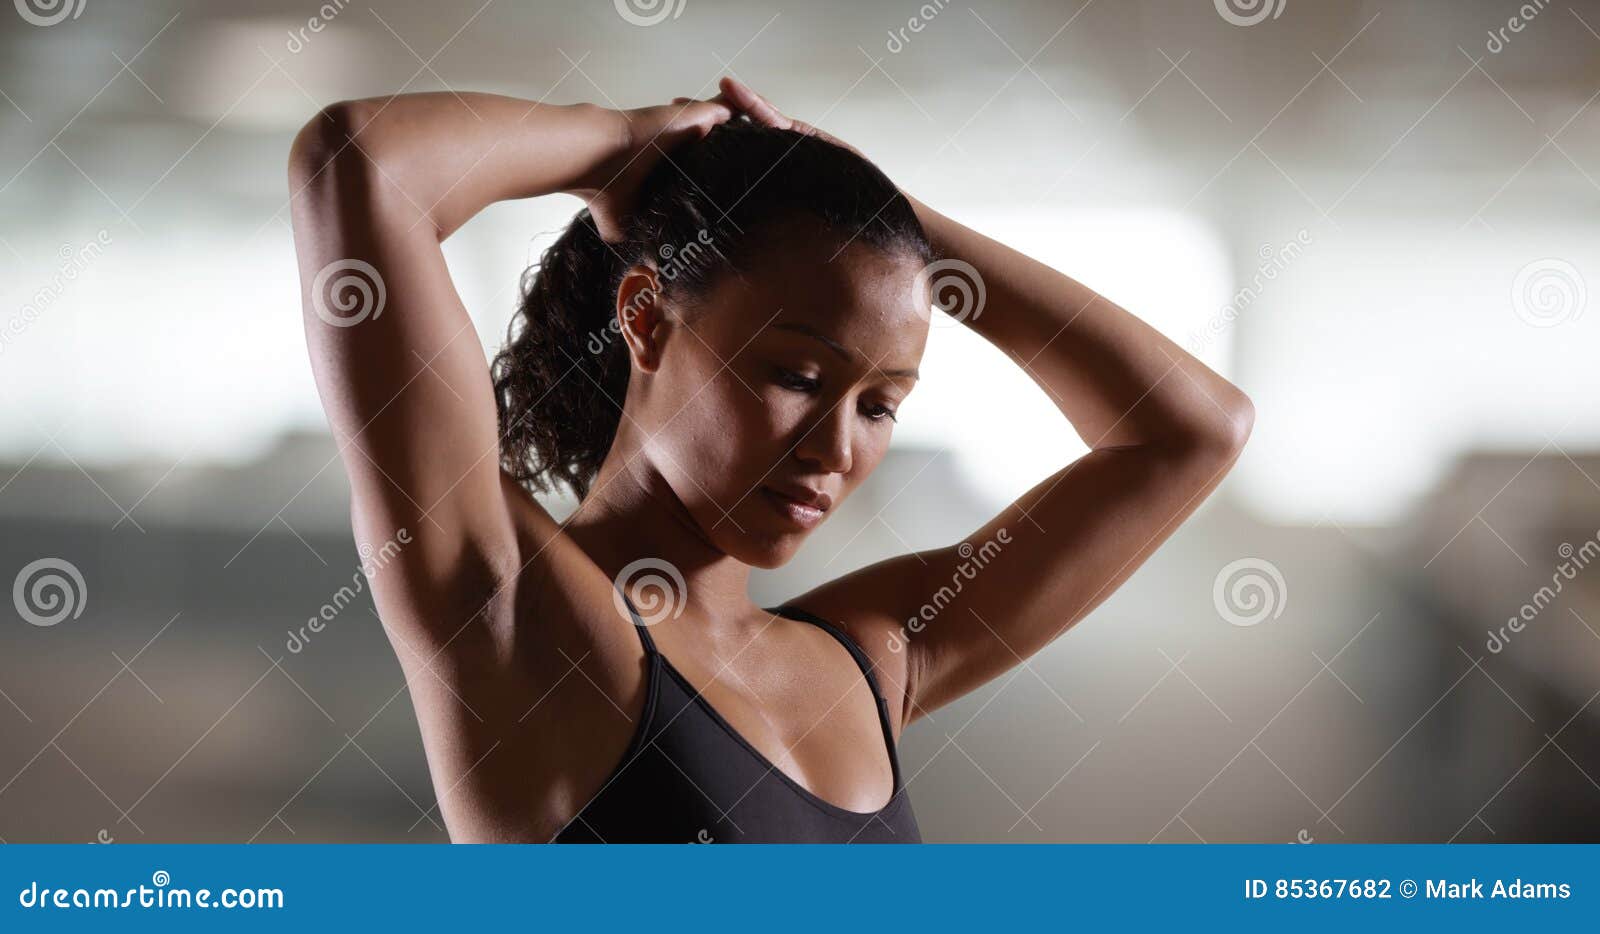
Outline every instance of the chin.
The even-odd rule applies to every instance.
[[[708,540],[723,553],[751,567],[769,570],[780,568],[791,561],[815,529],[816,525],[808,527],[791,523],[779,517],[761,498],[748,497],[729,515],[714,513],[701,520],[701,527]]]
[[[772,537],[751,535],[747,536],[741,535],[738,542],[725,549],[726,553],[752,567],[768,570],[777,569],[789,563],[798,551],[804,540],[803,536],[787,535]]]
[[[713,540],[724,553],[754,568],[770,570],[779,568],[789,563],[809,537],[807,530],[772,527],[776,524],[755,510],[741,511],[730,519],[737,519],[738,527],[731,521],[724,521]]]

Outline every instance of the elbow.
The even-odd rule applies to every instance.
[[[333,219],[370,233],[379,228],[389,231],[408,231],[427,220],[436,235],[436,225],[399,186],[398,178],[407,177],[403,140],[399,138],[391,120],[377,121],[388,102],[382,99],[343,101],[325,106],[300,129],[290,147],[288,170],[291,209],[297,226],[302,218]]]
[[[1247,444],[1253,429],[1255,418],[1255,409],[1252,401],[1241,391],[1235,389],[1228,398],[1218,400],[1217,408],[1222,410],[1214,416],[1204,430],[1197,431],[1193,447],[1211,456],[1229,462],[1238,458]]]
[[[1223,445],[1235,456],[1243,450],[1251,435],[1255,419],[1255,407],[1249,397],[1240,391],[1233,402],[1225,409],[1227,413],[1226,428],[1223,433]]]
[[[342,101],[322,107],[297,133],[291,145],[288,160],[288,169],[291,192],[297,195],[322,183],[325,179],[330,181],[349,174],[353,166],[359,171],[365,160],[361,152],[371,146],[358,147],[351,142],[371,117],[369,109],[363,101]]]
[[[1240,456],[1251,435],[1255,419],[1254,405],[1244,393],[1234,390],[1228,398],[1206,403],[1205,410],[1186,428],[1169,437],[1162,447],[1185,458],[1211,464],[1219,462],[1230,463]]]

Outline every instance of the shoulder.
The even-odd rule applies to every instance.
[[[915,672],[904,622],[858,598],[846,580],[827,582],[787,601],[783,604],[811,615],[844,632],[864,656],[868,666],[889,704],[892,724],[896,736],[913,717],[907,707]]]

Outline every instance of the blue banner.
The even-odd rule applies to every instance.
[[[630,846],[552,847],[473,846],[0,845],[1,930],[302,930],[362,923],[412,930],[431,925],[512,921],[534,931],[551,927],[814,931],[871,925],[986,928],[1044,924],[1050,930],[1105,924],[1143,928],[1207,921],[1296,930],[1369,930],[1449,924],[1455,930],[1574,921],[1592,928],[1600,905],[1600,846],[1515,845],[999,846]]]

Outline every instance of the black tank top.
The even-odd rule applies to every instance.
[[[874,696],[893,774],[894,792],[886,806],[875,812],[853,812],[821,799],[785,774],[726,722],[657,648],[630,601],[628,606],[648,659],[646,697],[638,726],[623,757],[595,796],[552,840],[558,843],[922,843],[903,781],[885,699],[863,651],[842,630],[798,608],[783,606],[767,611],[818,626],[843,644],[861,669]]]

